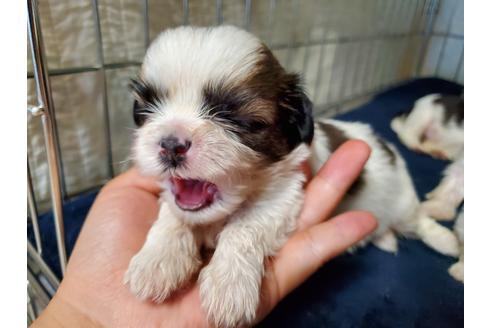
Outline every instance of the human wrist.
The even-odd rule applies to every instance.
[[[95,322],[82,312],[58,295],[55,295],[46,308],[41,314],[33,323],[30,327],[35,328],[42,328],[47,327],[51,328],[66,327],[101,327],[101,325]]]

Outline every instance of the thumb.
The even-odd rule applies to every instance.
[[[377,226],[377,222],[373,216],[369,213],[360,211],[354,211],[341,214],[327,221],[304,230],[298,232],[292,236],[276,257],[273,266],[277,289],[276,296],[278,302],[294,289],[302,283],[325,263],[334,257],[338,255],[361,240],[374,230]]]

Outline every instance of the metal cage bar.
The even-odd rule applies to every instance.
[[[59,286],[59,281],[41,257],[41,255],[37,252],[32,244],[28,240],[27,245],[27,297],[28,297],[27,301],[28,321],[34,321],[44,308],[48,305],[49,301],[54,295]]]
[[[27,286],[27,294],[28,298],[27,302],[28,308],[28,315],[33,322],[36,318],[48,304],[50,299],[54,296],[55,291],[59,284],[56,282],[52,282],[50,277],[46,275],[39,265],[43,261],[38,259],[36,260],[30,256],[29,252],[35,255],[39,255],[34,250],[32,246],[28,242],[28,255]]]
[[[105,135],[106,140],[107,162],[107,167],[108,173],[110,178],[114,177],[114,173],[112,155],[111,131],[110,124],[109,109],[107,91],[107,81],[104,62],[105,62],[104,54],[102,33],[101,26],[99,10],[99,5],[98,0],[92,0],[93,12],[94,17],[95,21],[96,31],[96,38],[98,46],[99,67],[98,72],[101,77],[103,85],[102,91],[103,95],[103,105],[104,115]]]
[[[441,67],[442,61],[444,57],[444,53],[448,42],[449,36],[451,33],[452,24],[458,8],[459,6],[458,0],[456,0],[452,9],[451,14],[447,23],[446,32],[446,36],[444,37],[444,41],[441,47],[439,55],[438,62],[436,66],[434,74],[437,75],[439,74]]]
[[[142,11],[143,9],[144,30],[145,46],[147,49],[150,44],[150,36],[149,17],[149,5],[148,0],[144,0],[143,2]]]
[[[293,18],[293,12],[297,12],[297,10],[300,6],[301,5],[300,0],[291,0],[289,1],[292,13],[290,14],[289,25],[290,34],[291,38],[289,38],[289,40],[285,48],[287,48],[287,52],[286,67],[290,67],[291,62],[292,58],[292,49],[297,47],[293,44],[295,44],[292,40],[293,33],[295,26],[295,21]],[[279,47],[275,49],[283,49]],[[272,46],[273,50],[274,49],[276,48]]]
[[[320,86],[321,82],[321,68],[323,67],[325,59],[325,53],[326,47],[329,45],[325,44],[321,45],[320,54],[318,62],[318,69],[316,75],[315,86],[314,84],[313,99],[315,100],[317,99]],[[328,29],[325,28],[323,32],[323,39],[325,39],[327,34],[328,34]]]
[[[223,4],[222,0],[216,0],[216,19],[217,25],[221,25],[223,22]]]
[[[28,240],[27,245],[27,263],[32,273],[36,276],[43,277],[42,279],[37,279],[44,282],[43,286],[47,293],[51,296],[53,296],[60,283],[60,281],[53,272],[43,260],[41,256],[35,249],[33,245]]]
[[[459,75],[460,71],[462,68],[464,64],[464,46],[463,46],[459,59],[458,63],[459,63],[456,68],[454,75],[454,80],[457,80]]]
[[[27,183],[28,199],[29,215],[32,222],[34,235],[36,246],[37,252],[42,255],[42,245],[40,232],[38,219],[38,215],[35,197],[33,188],[31,175],[30,171],[29,162],[27,162]]]
[[[61,177],[59,147],[59,143],[57,139],[55,115],[50,84],[46,62],[43,42],[39,18],[38,5],[37,0],[28,0],[28,24],[29,38],[33,57],[34,75],[38,92],[38,106],[43,110],[41,116],[45,141],[49,171],[50,187],[57,245],[61,271],[64,275],[67,260],[65,242],[62,201]]]
[[[273,32],[275,27],[276,21],[275,9],[277,5],[277,0],[271,0],[269,1],[268,20],[267,24],[268,26],[268,30],[267,39],[266,41],[268,45],[272,45],[273,36]]]
[[[31,297],[29,296],[30,292],[29,294],[30,285],[29,287],[29,282],[28,280],[28,285],[27,304],[27,314],[28,326],[30,326],[34,321],[37,317],[37,314],[34,308],[33,302],[31,301]]]
[[[333,89],[335,77],[335,72],[334,65],[339,57],[340,55],[340,47],[341,46],[337,45],[334,52],[333,56],[334,56],[333,60],[331,73],[329,83],[329,88],[327,96],[327,101],[328,103],[332,103],[333,101],[334,93]]]
[[[182,1],[183,11],[183,25],[188,25],[189,23],[189,0],[184,0]]]
[[[251,26],[251,13],[252,5],[251,0],[244,0],[244,4],[245,8],[244,13],[244,29],[246,30],[250,30]]]
[[[39,282],[32,273],[28,269],[27,274],[27,308],[28,320],[32,323],[38,316],[41,312],[48,304],[51,297],[45,292]]]
[[[426,50],[427,51],[428,47],[434,28],[435,23],[435,19],[439,6],[439,0],[429,0],[424,7],[424,15],[431,17],[425,21],[424,34],[424,41],[421,46],[418,63],[416,69],[416,74],[422,73],[422,68],[424,63],[425,55]]]

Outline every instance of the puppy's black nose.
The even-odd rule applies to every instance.
[[[174,166],[178,164],[185,159],[185,155],[191,146],[191,142],[187,140],[181,141],[177,138],[173,136],[167,136],[169,137],[162,138],[159,143],[160,147],[160,155],[163,160]]]

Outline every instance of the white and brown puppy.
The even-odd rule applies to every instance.
[[[391,121],[391,125],[392,129],[398,136],[402,143],[412,150],[425,153],[440,159],[457,159],[463,151],[464,143],[464,100],[463,95],[459,96],[451,95],[431,94],[417,100],[413,108],[410,113],[397,117]]]
[[[338,210],[361,209],[372,211],[379,221],[379,229],[367,240],[388,251],[396,252],[397,244],[394,232],[419,236],[433,248],[445,254],[458,255],[457,240],[451,232],[421,214],[419,202],[403,161],[395,148],[375,136],[368,125],[327,120],[312,124],[311,104],[300,86],[298,76],[285,72],[268,48],[251,34],[233,27],[223,26],[214,28],[182,27],[164,32],[153,42],[146,54],[139,79],[134,82],[135,104],[134,115],[138,125],[134,153],[136,162],[142,173],[160,177],[163,185],[162,202],[157,220],[152,227],[142,248],[132,259],[125,277],[132,292],[141,298],[162,302],[199,272],[200,297],[211,323],[222,326],[248,325],[254,321],[259,301],[265,258],[274,255],[294,229],[303,201],[303,184],[305,177],[298,168],[307,159],[315,173],[338,146],[349,138],[363,139],[374,149],[362,175]],[[204,268],[200,248],[215,249],[210,261]]]

